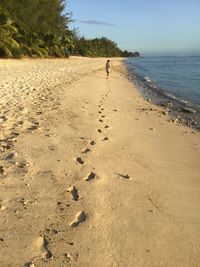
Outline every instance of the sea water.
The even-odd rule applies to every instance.
[[[145,82],[153,83],[154,85],[162,90],[166,91],[183,101],[188,101],[195,104],[200,105],[200,56],[165,56],[161,57],[148,57],[130,58],[126,61],[131,68],[133,69],[134,73],[144,78]]]

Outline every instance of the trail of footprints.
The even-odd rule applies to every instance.
[[[84,210],[80,211],[76,214],[74,219],[69,223],[70,227],[74,228],[78,226],[82,223],[87,219],[87,215]],[[103,106],[105,102],[105,98],[108,97],[109,91],[103,96],[102,97],[98,106],[99,110],[98,109],[98,114],[100,114],[100,118],[98,120],[100,124],[104,123],[104,119],[107,117],[103,114],[104,109]],[[71,196],[72,200],[77,201],[79,200],[79,192],[77,188],[73,185],[71,185],[67,188],[67,192],[72,195]],[[84,179],[84,181],[89,182],[97,178],[97,174],[94,172],[90,172]],[[75,159],[76,164],[84,166],[85,162],[85,161],[82,157],[78,156]],[[103,134],[103,129],[105,129],[109,129],[110,127],[109,125],[105,124],[102,129],[100,128],[96,129],[99,134]],[[81,151],[82,156],[83,155],[86,155],[90,153],[92,151],[91,148],[86,148]],[[88,142],[90,146],[94,146],[96,145],[96,141],[92,140]],[[101,141],[105,141],[109,140],[107,136],[106,136],[102,138]]]
[[[40,236],[37,241],[36,245],[38,249],[40,255],[47,261],[47,260],[51,260],[53,256],[51,252],[48,247],[48,241],[45,236]],[[104,124],[102,127],[97,129],[98,134],[101,135],[104,133],[104,129],[109,129],[110,127],[109,125],[105,124],[105,118],[103,105],[105,104],[106,96],[107,98],[110,91],[110,90],[101,98],[100,103],[98,106],[99,110],[98,109],[98,114],[100,114],[100,119],[99,117],[98,121],[100,125]],[[74,217],[70,223],[69,221],[69,225],[71,228],[75,228],[86,221],[88,216],[86,212],[82,210],[80,210]],[[80,193],[78,189],[75,185],[70,185],[67,189],[67,194],[70,194],[71,196],[72,201],[77,202],[80,200]],[[81,155],[86,155],[92,152],[91,148],[93,146],[97,145],[95,140],[91,140],[87,143],[91,147],[87,147],[81,151]],[[82,179],[86,182],[90,182],[96,178],[97,178],[97,174],[96,173],[91,171],[91,172],[87,174],[85,178]],[[84,167],[85,161],[81,156],[77,156],[75,159],[76,164],[80,166]],[[62,213],[64,210],[63,203],[59,200],[57,204],[61,213],[61,217],[63,216]],[[130,179],[130,176],[128,174],[124,175],[125,174],[116,173],[117,176],[126,179]],[[106,136],[105,136],[100,139],[100,141],[107,141],[110,139]],[[68,259],[70,262],[71,258],[68,253]],[[69,245],[73,245],[73,242],[70,241]],[[114,112],[118,112],[115,108]],[[71,206],[71,203],[66,205]]]
[[[99,123],[103,124],[106,117],[103,112],[104,112],[105,108],[104,110],[103,106],[105,103],[106,99],[111,91],[109,89],[103,97],[102,95],[102,97],[99,104],[98,105],[99,111],[98,109],[98,114],[100,114],[100,118],[98,119]],[[86,220],[87,216],[85,212],[83,211],[81,211],[76,214],[75,218],[70,224],[71,227],[75,227]],[[78,201],[79,197],[78,191],[76,187],[74,186],[70,186],[67,190],[71,195],[73,200],[76,201]],[[83,179],[88,182],[96,178],[97,177],[96,173],[92,172],[91,172]],[[99,134],[103,134],[103,129],[107,129],[111,128],[110,127],[109,125],[105,124],[102,129],[100,128],[96,129]],[[76,157],[76,163],[80,165],[84,165],[84,158],[83,160],[80,156]],[[91,152],[91,150],[90,148],[86,148],[80,152],[82,153],[80,154],[87,154]],[[118,176],[126,179],[130,179],[130,177],[129,175],[117,174]],[[96,145],[96,141],[92,140],[88,143],[92,146]],[[110,139],[106,136],[102,138],[101,141],[107,141]],[[117,108],[112,111],[117,112]]]

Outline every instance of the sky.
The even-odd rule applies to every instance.
[[[143,55],[200,55],[200,0],[67,0],[66,12],[72,12],[72,17],[74,22],[70,24],[70,28],[78,28],[79,32],[87,38],[106,37],[116,42],[121,49],[132,51],[138,51]]]

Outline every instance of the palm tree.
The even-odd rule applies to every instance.
[[[53,34],[48,34],[44,36],[44,41],[49,52],[50,56],[61,57],[63,57],[65,54],[64,48],[62,47],[60,39],[55,35]]]
[[[74,48],[74,43],[73,36],[71,32],[67,32],[67,33],[62,35],[60,38],[60,43],[63,50],[64,48],[65,54],[66,58],[67,56],[68,58],[69,54],[73,54]]]
[[[12,57],[16,58],[20,58],[22,53],[21,50],[19,43],[13,39],[13,35],[16,34],[17,34],[17,29],[13,24],[12,26],[12,21],[8,18],[1,8],[0,9],[0,57],[7,58],[12,58]]]

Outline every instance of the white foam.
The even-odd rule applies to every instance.
[[[152,82],[150,78],[146,76],[145,78],[144,76],[144,80],[149,83],[151,83]]]

